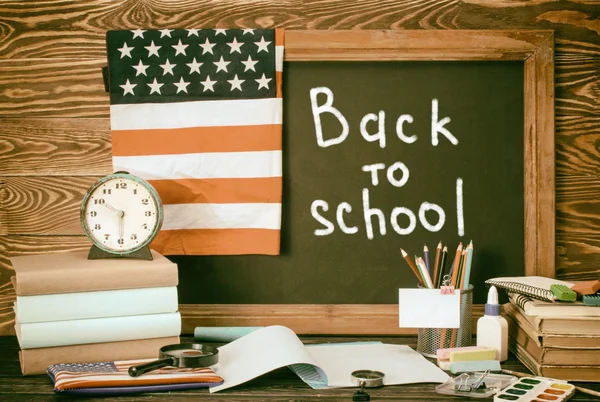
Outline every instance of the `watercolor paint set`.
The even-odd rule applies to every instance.
[[[541,377],[522,377],[516,382],[507,387],[500,392],[494,395],[494,402],[506,402],[510,401],[519,402],[560,402],[568,400],[575,392],[575,387],[567,382]]]

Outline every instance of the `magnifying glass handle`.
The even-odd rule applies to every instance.
[[[146,363],[135,366],[131,366],[128,370],[129,375],[132,377],[136,377],[143,374],[166,366],[175,365],[174,359],[171,356],[166,358],[160,359]]]

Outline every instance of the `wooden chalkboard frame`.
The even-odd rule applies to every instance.
[[[285,34],[284,60],[289,62],[300,61],[475,61],[489,60],[500,61],[524,61],[524,166],[525,274],[555,277],[555,205],[554,84],[554,32],[549,30],[350,30],[287,30]],[[180,305],[183,321],[182,333],[192,333],[195,326],[247,326],[286,325],[299,334],[403,334],[416,332],[398,327],[398,304],[377,305],[258,304],[246,305],[186,304]],[[474,306],[474,319],[481,315],[483,306]]]

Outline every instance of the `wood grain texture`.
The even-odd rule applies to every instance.
[[[102,176],[17,176],[5,178],[2,182],[4,197],[2,207],[10,218],[7,222],[0,223],[0,229],[8,234],[72,235],[82,235],[83,233],[79,217],[79,212],[83,196],[94,182]]]
[[[108,119],[50,119],[33,118],[29,119],[2,119],[2,135],[0,139],[0,175],[14,176],[37,175],[67,175],[71,176],[86,175],[105,175],[112,172],[111,152],[112,148],[109,123]]]
[[[596,0],[582,0],[563,2],[540,0],[467,0],[459,2],[452,0],[362,0],[351,2],[344,0],[292,0],[273,3],[265,0],[181,1],[117,0],[50,1],[6,0],[0,6],[0,169],[0,283],[7,284],[8,252],[38,252],[65,249],[89,244],[84,236],[62,236],[55,231],[76,232],[78,216],[77,198],[85,185],[78,181],[78,191],[67,190],[70,175],[90,177],[110,171],[110,142],[108,136],[108,98],[103,89],[100,71],[106,60],[104,36],[108,29],[195,27],[283,27],[290,29],[428,29],[443,30],[466,29],[552,29],[555,33],[556,197],[556,275],[566,279],[597,278],[600,265],[600,213],[598,181],[600,176],[600,152],[597,144],[600,131],[600,15]],[[18,199],[28,186],[47,181],[55,184],[57,188],[44,187],[43,203],[28,203]],[[37,213],[42,226],[31,235],[19,233],[23,227],[28,233],[38,224],[31,220]],[[25,209],[17,211],[18,225],[9,224],[10,215],[19,204]],[[29,181],[14,187],[13,179],[40,179]],[[8,227],[15,228],[15,235],[8,235]],[[60,215],[51,226],[53,212]],[[48,205],[49,200],[56,200],[56,205]],[[85,152],[88,159],[77,156]]]
[[[108,116],[109,96],[105,93],[102,75],[102,68],[107,62],[100,60],[73,60],[51,59],[34,60],[30,59],[19,59],[17,60],[0,60],[0,117],[79,117]]]

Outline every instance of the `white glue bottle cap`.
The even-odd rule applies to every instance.
[[[498,300],[498,294],[497,290],[495,286],[491,286],[488,293],[487,303],[485,305],[484,314],[488,316],[500,316],[500,306]]]

